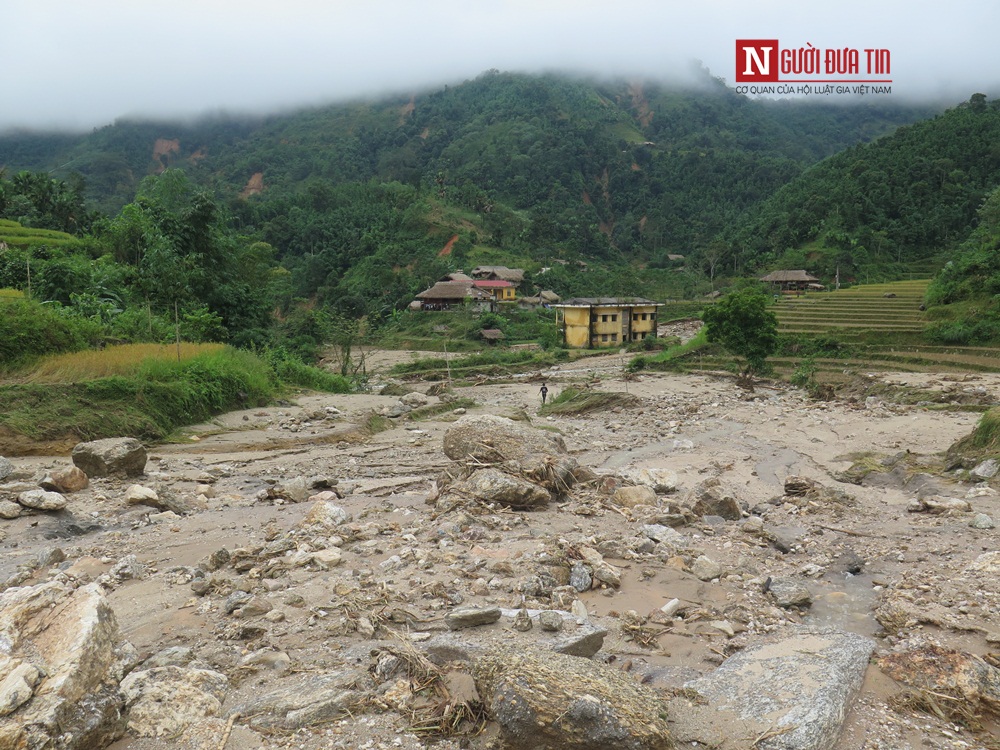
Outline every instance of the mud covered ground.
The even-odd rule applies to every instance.
[[[68,513],[26,515],[0,524],[0,581],[32,568],[29,584],[60,574],[105,581],[124,636],[146,657],[178,645],[231,679],[230,706],[298,673],[369,664],[373,647],[403,640],[419,643],[446,634],[442,617],[457,606],[550,608],[545,573],[581,546],[596,549],[623,573],[620,587],[602,585],[579,595],[592,622],[610,631],[598,657],[657,688],[676,687],[717,667],[730,653],[799,624],[840,628],[876,638],[881,651],[930,641],[985,656],[1000,649],[1000,577],[987,554],[999,550],[997,530],[969,526],[978,513],[1000,520],[1000,500],[991,485],[943,462],[942,452],[974,427],[980,414],[957,408],[960,401],[1000,401],[1000,378],[993,376],[870,376],[870,383],[946,394],[909,405],[892,404],[892,388],[846,400],[814,402],[798,390],[766,385],[747,395],[725,377],[649,374],[626,383],[618,355],[583,360],[510,383],[453,388],[448,397],[474,400],[467,412],[508,415],[561,435],[577,462],[601,475],[620,476],[635,468],[674,471],[677,490],[659,497],[661,517],[677,499],[713,480],[746,511],[741,521],[710,517],[676,527],[684,542],[670,552],[640,544],[651,510],[620,508],[596,487],[582,489],[562,502],[532,513],[469,506],[441,514],[425,502],[448,460],[442,450],[443,434],[458,415],[446,408],[428,419],[390,418],[389,429],[372,434],[371,413],[397,406],[399,396],[302,394],[282,405],[233,413],[192,429],[190,440],[152,448],[143,485],[171,490],[190,511],[180,516],[124,502],[124,480],[100,479],[70,497]],[[343,497],[334,501],[353,516],[339,563],[326,569],[306,564],[270,580],[230,564],[213,573],[211,591],[193,591],[187,571],[221,549],[253,551],[297,526],[313,503],[277,499],[267,491],[296,479],[327,479]],[[902,689],[873,665],[845,726],[838,750],[992,747],[998,736],[994,723],[977,735],[949,720],[890,707],[890,698]],[[422,747],[428,738],[408,730],[417,714],[388,699],[350,717],[291,732],[254,732],[237,719],[226,748]],[[571,383],[636,396],[638,405],[571,417],[540,417],[538,389],[543,377],[553,397]],[[274,609],[241,631],[224,602],[240,588],[265,597]],[[791,578],[808,587],[812,606],[782,609],[766,591],[769,579]],[[70,460],[58,456],[15,459],[15,480],[29,483]],[[515,635],[508,616],[495,625],[462,632],[465,639],[545,638],[537,632]],[[971,510],[914,512],[917,495],[967,500]],[[814,480],[818,492],[802,497],[784,496],[788,475]],[[115,750],[176,747],[169,741],[126,737]],[[476,737],[441,740],[441,747],[487,747],[490,729]],[[699,556],[718,564],[719,575],[703,580],[693,571]],[[112,577],[109,571],[134,554],[135,576]],[[645,618],[675,598],[681,605],[670,617]],[[375,368],[403,355],[393,353],[369,359]],[[401,389],[427,392],[430,383],[411,383]],[[285,658],[246,661],[261,652]]]

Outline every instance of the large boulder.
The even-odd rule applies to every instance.
[[[966,714],[1000,714],[1000,670],[973,654],[929,644],[899,652],[893,652],[877,659],[876,663],[882,671],[898,683],[953,699],[942,701],[942,705],[954,710],[956,717]]]
[[[106,746],[122,735],[125,725],[122,713],[124,702],[118,685],[128,667],[134,663],[135,651],[121,640],[115,616],[97,583],[73,589],[56,581],[29,587],[12,588],[0,594],[0,702],[0,741],[1,748],[56,748],[68,750]]]
[[[533,428],[523,423],[493,415],[468,415],[460,418],[447,431],[444,437],[444,451],[451,460],[464,464],[483,464],[519,462],[539,454],[556,456],[566,454],[566,446],[559,436]]]
[[[446,505],[453,501],[469,498],[487,504],[495,504],[519,510],[529,510],[544,507],[551,499],[551,493],[537,484],[492,468],[478,470],[465,480],[452,484],[438,501],[439,505]]]
[[[747,743],[733,746],[759,747],[763,750],[831,750],[836,744],[849,707],[860,689],[875,643],[869,639],[852,633],[830,631],[823,633],[803,632],[780,641],[750,647],[729,658],[711,674],[687,683],[684,687],[694,691],[707,700],[708,728],[703,725],[699,731],[718,734],[698,738],[705,744],[743,739]],[[682,723],[697,720],[700,709],[693,706],[680,717]]]
[[[128,728],[137,735],[148,737],[174,737],[199,720],[219,715],[229,686],[228,679],[222,674],[211,670],[169,665],[133,671],[120,684],[128,705]]]
[[[308,726],[328,722],[356,711],[370,696],[366,689],[371,687],[371,679],[367,671],[360,669],[346,669],[342,671],[307,675],[285,683],[273,691],[257,693],[247,701],[233,707],[227,714],[237,713],[247,718],[251,727],[258,730],[271,729],[297,730]]]
[[[147,456],[145,449],[139,441],[133,438],[110,438],[77,444],[72,451],[72,462],[90,477],[123,476],[138,476],[144,473]]]
[[[500,647],[492,649],[476,662],[473,669],[477,690],[498,726],[505,746],[511,750],[602,750],[606,748],[625,750],[663,750],[674,747],[665,717],[666,707],[656,694],[636,682],[625,673],[583,658],[525,647],[514,649]]]

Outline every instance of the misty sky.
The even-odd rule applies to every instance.
[[[389,92],[404,93],[471,78],[488,69],[525,71],[562,70],[668,79],[681,74],[695,58],[733,85],[736,38],[778,38],[783,46],[888,48],[892,54],[893,98],[931,97],[955,104],[977,91],[1000,96],[1000,57],[996,44],[1000,7],[995,1],[853,0],[820,4],[793,0],[622,0],[616,3],[587,0],[375,0],[352,2],[338,0],[171,0],[0,0],[4,55],[0,127],[92,128],[125,116],[186,116],[217,112],[255,113]]]

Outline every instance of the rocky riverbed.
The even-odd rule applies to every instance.
[[[943,459],[946,448],[971,431],[980,416],[957,405],[1000,401],[1000,379],[993,376],[874,376],[864,378],[849,398],[815,402],[796,389],[764,385],[749,395],[724,377],[651,374],[624,381],[621,356],[586,359],[510,383],[447,389],[429,383],[391,384],[394,395],[301,395],[281,405],[227,414],[175,444],[148,447],[142,468],[93,468],[83,488],[69,456],[0,460],[0,582],[0,742],[31,729],[52,747],[173,748],[245,748],[592,747],[834,748],[842,750],[997,747],[1000,700],[1000,557],[997,465]],[[553,398],[570,383],[630,396],[626,405],[578,416],[538,416],[543,377]],[[893,387],[946,395],[911,406],[893,403]]]

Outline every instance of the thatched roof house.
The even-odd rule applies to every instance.
[[[484,329],[479,333],[483,339],[489,343],[494,344],[505,338],[503,331],[499,329]]]
[[[804,270],[781,270],[774,271],[760,278],[760,281],[774,285],[784,290],[800,290],[808,288],[808,285],[813,284],[819,281],[817,278],[809,274]]]
[[[438,282],[430,288],[416,295],[417,299],[422,303],[422,309],[440,310],[470,304],[478,308],[492,309],[494,302],[494,298],[489,292],[476,288],[471,281],[450,281],[446,282]]]
[[[523,269],[514,269],[503,266],[478,266],[471,271],[471,277],[478,279],[488,279],[508,281],[516,285],[520,284],[524,279],[524,273]]]

